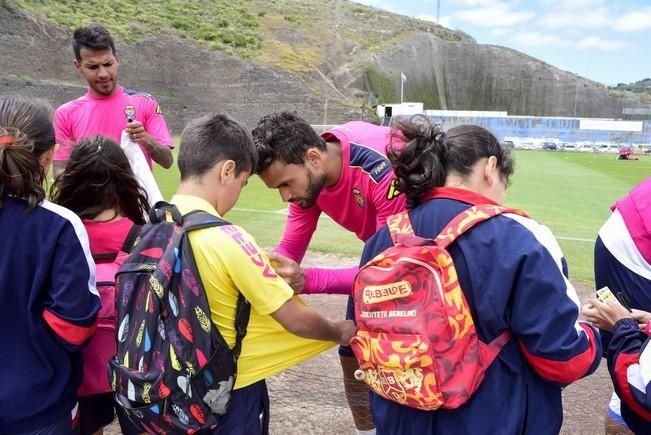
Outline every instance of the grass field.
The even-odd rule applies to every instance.
[[[516,165],[515,175],[507,192],[506,205],[520,208],[538,221],[548,226],[557,237],[568,261],[571,279],[587,285],[593,285],[593,265],[592,254],[595,238],[600,227],[610,214],[609,206],[631,188],[651,174],[651,157],[641,156],[639,161],[619,161],[611,154],[527,151],[516,150],[514,154]],[[228,214],[227,219],[242,226],[255,236],[261,246],[272,247],[279,241],[284,225],[286,205],[282,203],[277,192],[267,189],[258,177],[254,176],[249,181],[235,209]],[[363,244],[351,234],[342,229],[328,218],[323,218],[310,246],[310,250],[342,256],[359,256]],[[165,198],[169,198],[177,186],[179,177],[176,169],[165,171],[157,167],[157,179]]]

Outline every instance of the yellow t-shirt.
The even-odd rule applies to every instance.
[[[193,252],[211,310],[211,318],[231,348],[235,342],[234,318],[239,290],[250,303],[252,308],[246,336],[243,341],[239,359],[235,389],[239,389],[259,381],[308,359],[331,347],[336,343],[301,338],[285,330],[270,314],[276,311],[292,296],[304,303],[281,278],[275,274],[266,254],[258,247],[253,237],[236,224],[197,230],[190,233],[189,237]],[[219,216],[216,210],[206,201],[198,197],[176,194],[171,201],[184,215],[197,209]]]

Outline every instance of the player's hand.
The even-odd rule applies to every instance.
[[[355,323],[351,320],[340,321],[336,322],[336,325],[339,332],[339,338],[337,342],[341,345],[348,345],[352,337],[356,334],[357,330]]]
[[[305,284],[305,277],[303,268],[295,261],[277,252],[271,252],[269,255],[269,259],[277,274],[283,278],[297,294],[302,292]]]
[[[145,143],[147,138],[147,134],[142,123],[138,120],[134,120],[128,123],[125,129],[129,135],[130,139],[134,142],[141,144],[141,143]]]
[[[632,314],[617,301],[613,301],[607,304],[602,302],[595,298],[591,300],[583,306],[582,311],[583,316],[597,327],[611,332],[616,322],[624,318],[632,318]]]

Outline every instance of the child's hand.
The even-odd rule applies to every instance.
[[[269,255],[269,259],[277,274],[283,278],[297,294],[302,292],[305,284],[305,278],[303,269],[299,264],[285,256],[276,252],[271,252]]]
[[[351,338],[356,334],[357,330],[355,323],[351,320],[340,321],[336,322],[336,325],[339,332],[339,337],[338,344],[343,345],[349,345]]]
[[[597,299],[591,299],[588,303],[583,306],[582,311],[583,316],[597,327],[611,332],[615,324],[618,321],[624,318],[632,318],[633,314],[627,310],[616,300],[613,301],[607,304],[602,302]]]
[[[634,309],[633,309],[631,314],[633,318],[639,325],[641,329],[645,329],[647,325],[651,322],[651,313],[645,311]]]

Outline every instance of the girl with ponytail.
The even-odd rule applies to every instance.
[[[447,247],[456,269],[456,276],[449,276],[450,283],[457,279],[470,311],[478,339],[485,345],[501,337],[505,344],[499,351],[494,343],[491,352],[497,352],[497,357],[487,368],[483,381],[463,405],[454,409],[441,408],[431,411],[407,407],[371,392],[369,400],[378,433],[395,434],[558,434],[562,424],[561,387],[593,372],[599,366],[601,351],[597,333],[591,325],[578,322],[579,310],[576,292],[567,278],[567,267],[560,248],[550,231],[521,212],[495,209],[504,203],[506,189],[514,166],[508,150],[486,129],[472,125],[461,125],[444,132],[425,119],[414,119],[397,124],[399,144],[390,147],[388,154],[397,178],[397,188],[407,195],[409,220],[416,236],[432,240],[456,217],[465,213],[473,206],[483,207],[491,212],[472,211],[452,231],[468,228],[468,221],[499,211],[503,213],[478,223],[464,232]],[[365,264],[393,244],[389,230],[385,225],[365,244],[361,264]],[[453,360],[454,354],[442,358],[422,359],[423,364],[435,364],[444,381],[448,371],[463,372],[464,363],[477,362]],[[450,343],[443,343],[421,331],[409,331],[424,338],[421,346],[430,346],[444,353]],[[464,331],[471,331],[469,320],[455,318],[449,322],[467,326]],[[444,299],[458,303],[458,294],[450,292]],[[413,378],[418,379],[418,365],[415,357]],[[440,304],[431,293],[429,301]],[[400,228],[406,228],[404,217]]]
[[[88,239],[80,219],[71,211],[45,200],[45,191],[42,185],[51,164],[55,148],[50,106],[37,100],[14,97],[0,98],[0,327],[3,349],[3,368],[0,372],[0,426],[3,432],[27,434],[77,434],[78,409],[76,392],[81,380],[81,349],[95,331],[99,300],[95,286],[95,269],[88,247]]]

